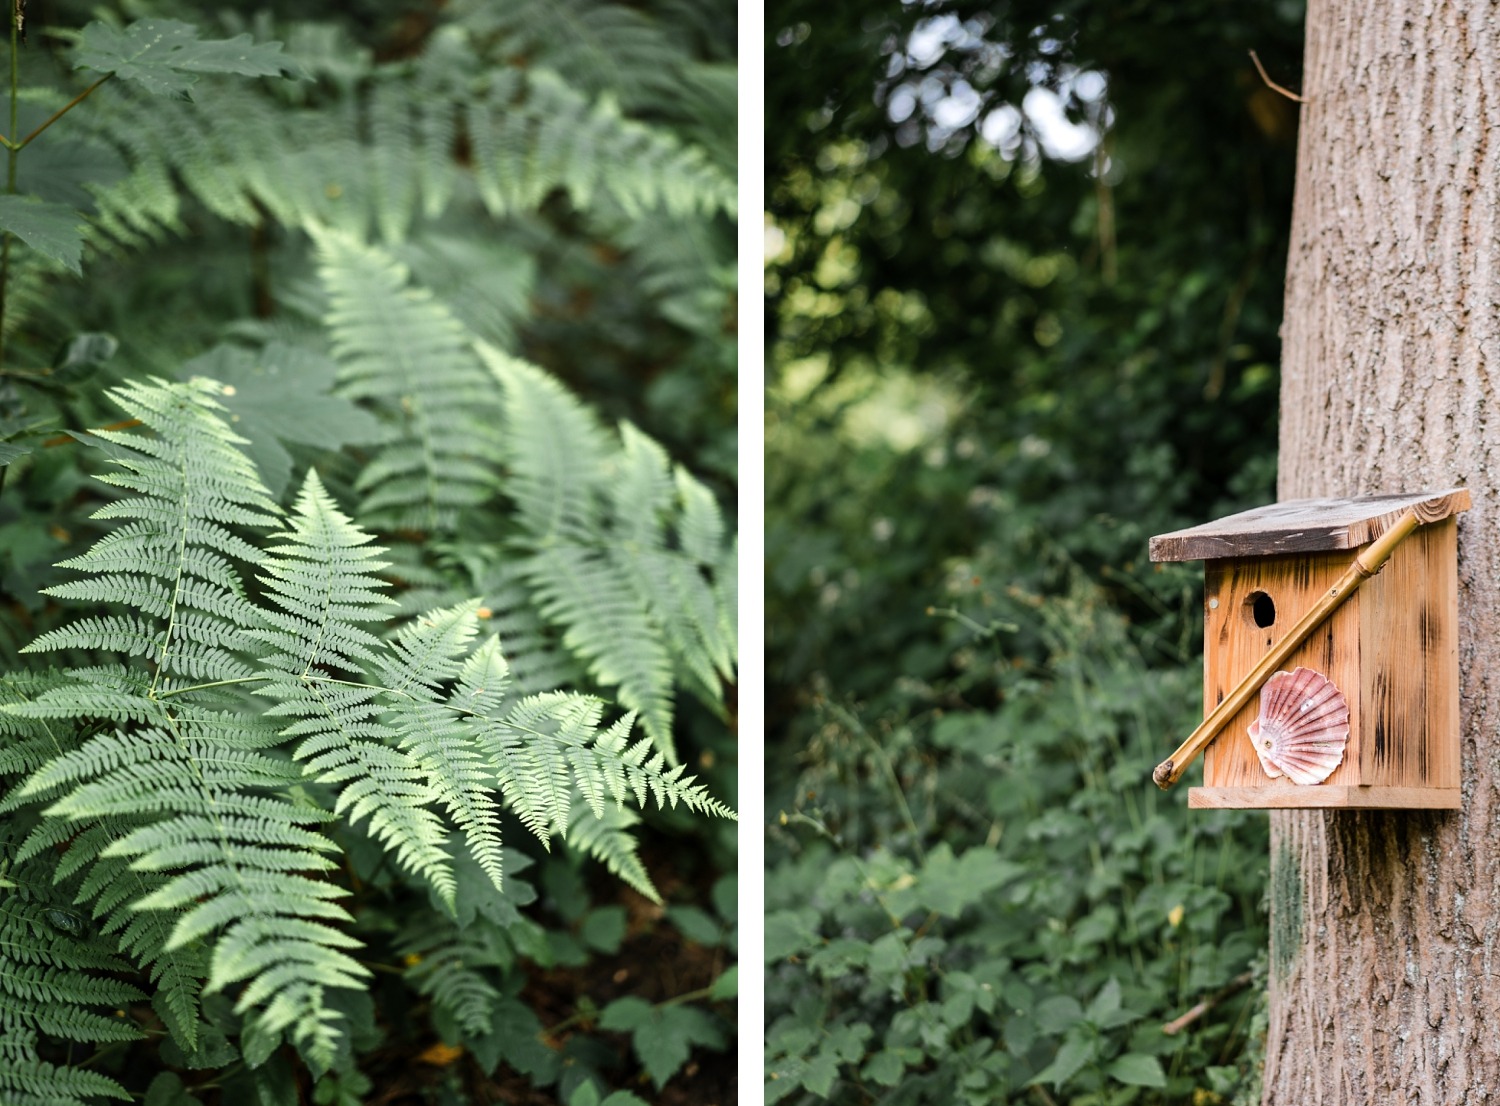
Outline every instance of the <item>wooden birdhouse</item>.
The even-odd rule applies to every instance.
[[[1189,806],[1201,808],[1460,808],[1457,624],[1457,514],[1471,507],[1467,489],[1436,493],[1292,501],[1246,511],[1214,522],[1150,539],[1150,557],[1156,561],[1205,560],[1205,722],[1154,774],[1159,786],[1170,787],[1200,750],[1205,753],[1204,787],[1190,789]]]

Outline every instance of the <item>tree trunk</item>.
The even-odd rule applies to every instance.
[[[1500,815],[1495,733],[1500,716],[1500,546],[1496,462],[1500,447],[1500,13],[1495,6],[1313,0],[1309,10],[1297,184],[1286,294],[1280,441],[1280,498],[1470,487],[1474,508],[1459,521],[1461,723],[1464,809],[1457,813],[1271,813],[1271,1010],[1263,1100],[1269,1105],[1500,1102]]]

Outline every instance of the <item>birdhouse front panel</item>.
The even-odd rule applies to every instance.
[[[1296,554],[1214,560],[1206,563],[1205,620],[1204,712],[1210,713],[1241,680],[1282,639],[1302,612],[1312,607],[1353,562],[1354,550],[1332,555]],[[1357,753],[1360,730],[1359,696],[1352,694],[1360,679],[1358,611],[1351,608],[1361,599],[1357,594],[1333,614],[1280,668],[1290,672],[1301,666],[1321,674],[1343,692],[1349,704],[1349,750],[1323,786],[1358,786],[1360,779]],[[1268,788],[1272,786],[1248,732],[1260,713],[1259,695],[1237,713],[1205,752],[1204,785],[1213,788]]]
[[[1151,539],[1153,560],[1205,560],[1204,723],[1153,775],[1160,787],[1171,786],[1200,750],[1204,756],[1204,786],[1191,790],[1188,803],[1196,807],[1426,808],[1455,810],[1461,805],[1457,617],[1457,514],[1471,506],[1466,489],[1445,492],[1281,503]]]

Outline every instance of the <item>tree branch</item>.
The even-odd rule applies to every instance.
[[[1162,1032],[1168,1035],[1177,1034],[1220,1004],[1251,985],[1253,974],[1249,969],[1236,977],[1220,990],[1194,1006],[1176,1019],[1163,1025]]]

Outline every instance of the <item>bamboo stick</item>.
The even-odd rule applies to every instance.
[[[1167,760],[1158,765],[1153,772],[1153,780],[1162,790],[1173,786],[1191,763],[1258,691],[1262,685],[1361,584],[1380,570],[1397,545],[1421,524],[1417,510],[1410,510],[1359,554],[1346,572],[1219,704]]]

